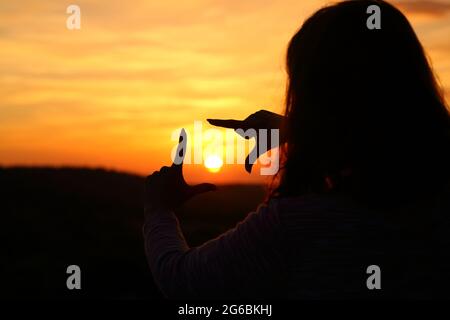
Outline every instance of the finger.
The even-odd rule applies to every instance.
[[[186,152],[187,141],[187,137],[185,129],[183,128],[180,133],[178,147],[176,152],[174,161],[172,165],[173,168],[176,168],[181,171],[182,167],[182,166]]]
[[[165,173],[169,172],[169,170],[170,168],[166,166],[165,166],[161,168],[160,171],[161,173]]]
[[[229,128],[235,129],[242,128],[243,124],[243,121],[241,120],[227,119],[207,119],[208,122],[212,125],[220,127]]]
[[[147,181],[151,179],[160,175],[160,172],[158,171],[154,171],[153,173],[146,177],[146,179]]]
[[[202,183],[190,187],[190,192],[189,192],[191,197],[202,193],[213,191],[217,190],[217,188],[214,184],[208,183]]]
[[[249,157],[248,155],[245,161],[245,170],[249,173],[251,173],[253,165],[253,163],[250,163],[249,158]]]
[[[249,173],[251,173],[253,165],[258,157],[258,145],[256,144],[255,146],[246,158],[245,161],[245,170]]]
[[[151,185],[156,182],[159,181],[161,172],[158,171],[156,171],[150,175],[146,177],[145,181],[145,185],[146,187]]]

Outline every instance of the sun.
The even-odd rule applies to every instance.
[[[219,156],[215,155],[208,155],[205,160],[204,165],[210,172],[215,173],[219,171],[223,165],[223,161],[222,160]]]

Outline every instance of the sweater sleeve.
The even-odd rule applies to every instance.
[[[275,202],[271,201],[268,205],[261,205],[256,212],[250,214],[234,228],[216,238],[198,247],[189,248],[180,229],[176,216],[171,212],[156,212],[149,215],[144,225],[144,234],[146,255],[155,281],[161,290],[166,296],[174,298],[236,298],[240,297],[259,298],[272,296],[278,292],[276,288],[283,282],[284,269],[282,234],[280,221]]]

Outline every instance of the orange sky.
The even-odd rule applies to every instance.
[[[285,83],[284,56],[287,42],[306,17],[327,2],[321,1],[212,0],[170,1],[145,0],[127,1],[100,0],[96,1],[7,1],[1,0],[0,8],[0,165],[67,165],[103,167],[145,174],[170,163],[170,153],[174,145],[171,136],[172,131],[183,126],[192,131],[193,121],[209,118],[243,118],[261,107],[281,113]],[[449,98],[450,83],[450,1],[397,1],[409,18],[431,58]],[[241,165],[226,165],[217,173],[208,173],[204,167],[190,165],[185,170],[188,181],[235,182],[249,183],[262,180],[257,172],[248,176]],[[81,30],[71,31],[66,28],[66,7],[73,3],[81,7]],[[204,129],[210,128],[204,121]]]

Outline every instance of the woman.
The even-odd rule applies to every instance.
[[[422,47],[407,19],[398,9],[383,1],[356,0],[339,3],[319,10],[308,19],[290,41],[287,52],[288,82],[284,122],[276,115],[261,111],[244,120],[243,125],[264,128],[282,127],[282,166],[267,201],[233,229],[199,247],[188,248],[172,210],[197,193],[212,190],[213,185],[188,186],[183,179],[180,165],[165,167],[148,177],[146,184],[146,216],[144,230],[147,257],[154,277],[163,292],[170,297],[224,297],[349,298],[390,297],[431,298],[445,294],[449,268],[449,220],[446,214],[450,213],[448,186],[449,181],[450,119],[448,110]],[[381,8],[381,29],[370,30],[366,27],[367,7],[374,4]],[[381,283],[368,281],[368,266],[379,266]],[[230,126],[228,121],[211,120],[212,124]]]

